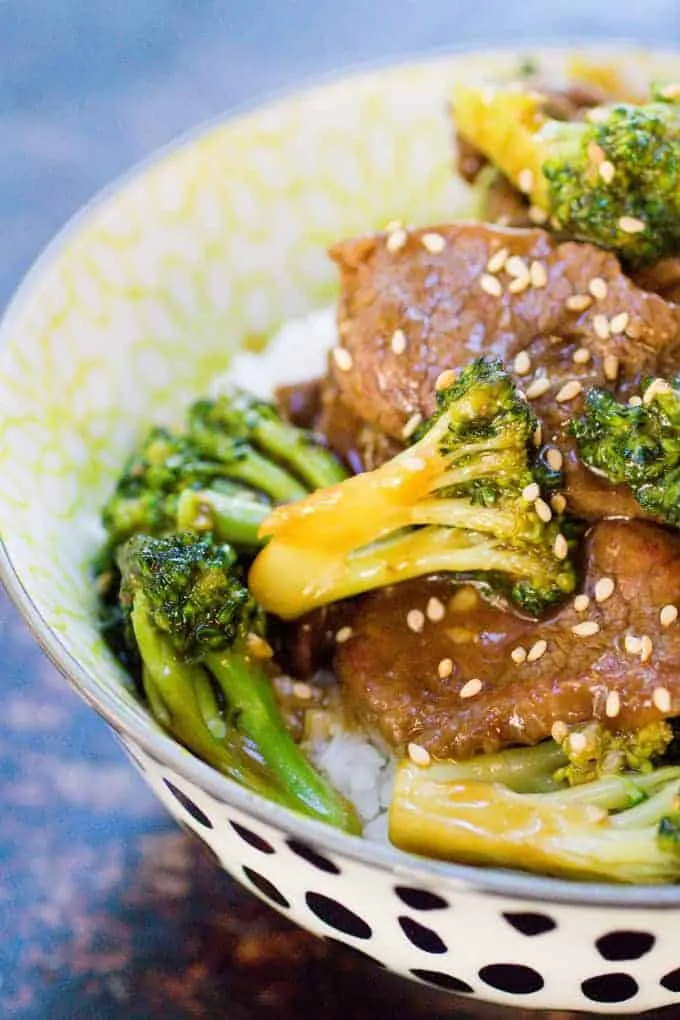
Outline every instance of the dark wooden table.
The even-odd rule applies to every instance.
[[[392,1013],[404,1020],[523,1016],[451,999],[385,975],[298,930],[236,886],[169,819],[127,763],[102,722],[80,702],[44,658],[0,590],[0,1016],[22,1020],[105,1020],[210,1018],[362,1020]],[[559,36],[618,34],[668,44],[679,28],[675,0],[648,0],[640,5],[575,0],[564,5],[497,0],[475,5],[449,0],[221,0],[136,0],[119,4],[56,3],[52,0],[3,0],[0,17],[0,301],[6,300],[25,268],[56,228],[101,185],[177,132],[233,104],[337,66],[441,45]]]

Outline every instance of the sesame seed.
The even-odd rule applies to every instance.
[[[403,427],[401,434],[404,439],[410,438],[418,428],[422,421],[422,414],[416,411],[408,420]]]
[[[582,384],[577,380],[572,380],[563,385],[555,397],[556,401],[561,403],[570,401],[580,394],[582,390]]]
[[[598,603],[602,603],[608,600],[615,590],[615,583],[613,579],[609,577],[602,577],[597,582],[594,588],[595,601]]]
[[[535,205],[530,205],[528,212],[528,216],[531,222],[537,225],[545,224],[548,218],[548,213],[540,207]]]
[[[614,718],[619,714],[620,708],[620,697],[617,691],[609,691],[606,701],[605,710],[607,718]]]
[[[386,244],[386,248],[391,253],[395,253],[402,249],[407,244],[407,232],[402,228],[397,228],[388,233]]]
[[[590,600],[588,596],[584,594],[578,594],[574,599],[573,605],[576,612],[580,613],[585,611],[589,608]]]
[[[653,691],[652,699],[655,706],[660,712],[666,713],[670,711],[671,707],[671,698],[670,693],[666,687],[658,687]]]
[[[641,661],[644,662],[648,661],[652,654],[653,650],[653,643],[651,639],[648,635],[643,635],[641,638],[641,649],[640,653]]]
[[[513,365],[515,373],[521,376],[526,376],[531,370],[531,361],[527,351],[520,351],[515,357]]]
[[[562,534],[558,534],[555,539],[553,547],[554,554],[559,560],[566,559],[568,553],[568,544],[566,539]]]
[[[295,697],[301,700],[309,700],[312,696],[312,689],[309,684],[302,682],[294,682],[292,688],[292,692]]]
[[[559,720],[554,722],[551,728],[551,737],[556,743],[560,744],[565,740],[568,735],[568,726],[562,721]]]
[[[516,278],[528,276],[529,272],[528,266],[524,259],[516,255],[512,255],[507,260],[504,268],[509,275]]]
[[[628,403],[629,406],[641,406],[643,402],[641,396],[634,395],[629,398]]]
[[[528,168],[525,168],[520,171],[517,178],[519,190],[525,194],[531,193],[534,185],[534,174],[532,170]]]
[[[592,320],[592,324],[594,332],[599,338],[604,340],[609,338],[610,332],[609,322],[607,318],[604,314],[596,314]]]
[[[600,629],[599,624],[593,620],[586,620],[574,625],[571,629],[573,634],[580,637],[587,637],[592,636],[598,633]]]
[[[620,363],[619,358],[615,355],[608,355],[604,357],[603,365],[603,369],[606,380],[615,381],[617,378],[619,373]]]
[[[593,298],[600,300],[606,299],[608,289],[606,281],[601,277],[593,277],[589,282],[588,289]]]
[[[562,514],[566,508],[567,501],[564,495],[560,493],[556,493],[551,498],[551,505],[556,514]]]
[[[671,386],[664,380],[660,378],[654,379],[645,392],[643,396],[643,402],[648,405],[656,396],[671,393]]]
[[[599,164],[598,173],[605,184],[610,184],[615,176],[615,166],[608,160],[604,160]]]
[[[499,272],[503,269],[509,256],[509,252],[507,248],[501,248],[492,255],[490,257],[486,266],[487,271],[492,274]]]
[[[640,638],[630,634],[626,634],[624,641],[624,646],[627,653],[632,654],[640,654],[642,647],[642,642]]]
[[[421,244],[430,254],[439,254],[443,252],[446,246],[446,242],[444,237],[437,233],[424,233],[421,238]]]
[[[449,658],[443,658],[438,665],[438,676],[443,679],[451,675],[453,671],[453,661]]]
[[[528,272],[525,276],[514,278],[508,285],[508,293],[517,294],[522,292],[528,288],[531,282]]]
[[[592,141],[588,143],[587,150],[587,155],[589,160],[599,166],[605,159],[605,154],[603,149],[595,142]]]
[[[547,286],[548,278],[546,269],[543,263],[535,260],[531,263],[529,272],[532,286],[537,289],[545,288]]]
[[[629,313],[624,311],[611,318],[609,325],[611,335],[615,335],[624,333],[629,323]]]
[[[548,523],[552,518],[552,511],[546,502],[541,498],[537,498],[534,502],[534,508],[538,517],[545,523]]]
[[[527,662],[534,662],[538,660],[543,656],[547,649],[547,641],[543,639],[540,639],[534,643],[527,654]]]
[[[402,329],[396,329],[391,340],[391,347],[393,352],[397,355],[404,353],[406,346],[406,337]]]
[[[540,447],[542,443],[543,433],[542,424],[539,422],[536,427],[533,434],[532,438],[533,444],[536,448]]]
[[[591,358],[591,353],[589,349],[585,347],[579,347],[574,352],[572,356],[572,361],[577,364],[587,364]]]
[[[526,660],[527,656],[526,650],[523,647],[519,646],[512,650],[511,655],[512,660],[517,664],[521,664]]]
[[[525,487],[522,491],[522,497],[528,502],[532,503],[540,497],[540,490],[538,484],[534,482],[532,482]]]
[[[337,643],[340,644],[344,643],[349,640],[352,636],[353,632],[351,626],[344,626],[337,631],[335,637]]]
[[[481,289],[491,296],[498,297],[502,295],[502,286],[499,280],[494,276],[485,272],[480,278],[480,285]]]
[[[463,685],[460,691],[459,695],[461,699],[465,699],[472,698],[481,692],[483,684],[481,680],[477,678],[473,678]]]
[[[345,348],[339,347],[335,347],[332,353],[335,364],[342,371],[350,371],[353,364],[352,354]]]
[[[646,226],[645,222],[638,218],[630,216],[623,216],[618,219],[618,224],[620,228],[624,233],[631,234],[639,233],[645,230]]]
[[[527,387],[526,396],[529,400],[538,398],[546,393],[551,387],[551,382],[547,377],[543,376],[536,379]]]
[[[578,733],[572,733],[569,739],[571,750],[576,753],[582,752],[587,747],[587,740],[585,735],[577,732]]]
[[[426,614],[429,620],[433,622],[439,622],[444,618],[445,612],[445,607],[441,600],[435,597],[431,597],[428,601],[426,608]]]
[[[406,619],[408,628],[415,633],[419,633],[423,630],[425,622],[425,615],[420,609],[411,609],[407,614]]]
[[[449,609],[453,612],[467,612],[475,608],[479,600],[477,592],[472,586],[467,585],[458,588],[449,600]]]
[[[671,604],[667,604],[660,610],[660,622],[663,627],[670,627],[678,618],[678,610],[676,606]]]
[[[456,374],[453,370],[449,369],[441,372],[435,382],[435,390],[440,391],[447,388],[455,382]]]
[[[263,638],[253,632],[249,632],[246,641],[248,650],[256,659],[271,659],[274,653],[270,644]]]
[[[557,448],[551,447],[546,452],[546,461],[552,470],[559,471],[563,468],[563,455]]]
[[[431,757],[427,749],[415,743],[408,743],[408,755],[413,764],[422,767],[426,767],[430,765],[431,761]]]
[[[590,307],[592,303],[592,298],[586,294],[575,294],[566,298],[565,303],[566,309],[570,311],[583,311]]]

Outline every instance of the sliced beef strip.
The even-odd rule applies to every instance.
[[[439,758],[466,757],[478,752],[491,752],[512,744],[534,744],[549,736],[555,721],[573,725],[596,719],[613,728],[639,727],[657,719],[680,713],[680,623],[661,628],[659,614],[664,604],[680,604],[680,537],[650,523],[607,521],[594,525],[586,542],[584,591],[591,599],[587,612],[577,613],[571,603],[550,620],[537,625],[476,599],[462,607],[460,593],[445,579],[419,580],[372,593],[356,601],[345,621],[354,630],[350,639],[338,647],[335,662],[345,698],[356,720],[400,751],[413,740]],[[415,608],[425,612],[431,598],[438,598],[447,609],[441,622],[426,621],[420,634],[407,628],[407,612]],[[625,636],[650,637],[653,649],[647,662],[626,650]],[[540,640],[547,642],[544,654],[535,661],[515,664],[510,653],[519,646],[528,651]],[[611,597],[598,605],[593,596],[595,584],[605,576],[616,583]],[[576,636],[571,628],[586,621],[596,622],[601,630],[593,636]],[[482,682],[481,692],[465,699],[464,685],[475,678]],[[619,712],[613,718],[607,715],[608,695],[617,692]],[[448,658],[453,665],[450,676],[439,677],[439,664]]]
[[[654,265],[637,270],[633,275],[634,282],[642,288],[660,295],[669,302],[680,303],[680,255],[670,255],[662,258]]]
[[[571,242],[556,244],[543,229],[511,229],[471,222],[410,231],[402,249],[389,251],[386,235],[367,236],[335,245],[330,253],[340,269],[341,290],[338,317],[342,344],[351,356],[351,368],[343,369],[330,358],[330,378],[345,408],[364,424],[398,442],[404,425],[415,412],[428,417],[434,409],[435,381],[442,369],[458,369],[478,356],[498,357],[512,373],[516,355],[523,351],[530,356],[530,373],[515,378],[525,391],[542,375],[550,380],[550,389],[532,403],[544,426],[544,441],[558,445],[566,453],[567,493],[572,511],[588,517],[641,515],[640,508],[625,489],[614,488],[579,464],[565,431],[566,421],[581,410],[585,392],[592,386],[609,386],[624,400],[637,390],[642,377],[656,374],[661,357],[680,335],[680,309],[635,286],[622,272],[616,257],[591,245]],[[547,286],[530,286],[518,293],[509,293],[512,277],[504,270],[491,277],[502,286],[501,296],[487,293],[482,286],[489,258],[501,249],[543,268]],[[607,293],[583,310],[568,309],[568,298],[589,295],[589,285],[595,277],[606,281]],[[563,384],[574,381],[583,389],[573,400],[556,401]],[[395,354],[390,343],[397,328],[404,332],[407,346],[402,354]],[[605,359],[617,358],[618,374],[615,384],[605,374]],[[623,312],[616,335],[601,337],[600,330]],[[573,353],[583,346],[592,356],[587,364],[574,364]],[[427,250],[428,235],[443,239],[443,251]]]

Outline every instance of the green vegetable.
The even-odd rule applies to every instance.
[[[188,748],[228,776],[286,806],[354,833],[361,830],[352,808],[319,775],[294,742],[278,710],[263,660],[255,657],[264,646],[265,616],[242,582],[233,550],[211,538],[188,533],[156,538],[145,535],[133,536],[117,553],[122,579],[119,600],[129,619],[128,638],[141,656],[143,689],[156,720]]]
[[[540,95],[523,87],[492,88],[460,85],[454,96],[453,111],[459,132],[481,150],[518,188],[529,195],[532,204],[548,213],[551,225],[565,235],[616,251],[630,264],[646,264],[677,250],[680,243],[680,108],[672,102],[653,101],[643,104],[622,103],[589,111],[585,121],[563,122],[545,115]]]
[[[575,573],[568,558],[558,558],[554,550],[560,530],[559,518],[545,523],[537,513],[532,438],[537,424],[532,412],[498,362],[479,360],[466,367],[451,385],[437,394],[437,412],[417,431],[413,445],[376,470],[359,475],[292,505],[275,509],[260,530],[270,541],[256,559],[249,578],[253,592],[267,610],[289,620],[315,607],[412,577],[441,572],[482,578],[504,592],[528,614],[536,615],[566,597],[575,587]],[[528,499],[523,494],[531,484],[535,491]]]
[[[680,528],[680,379],[669,383],[664,380],[647,380],[643,390],[642,402],[636,405],[620,404],[609,391],[594,389],[588,393],[584,415],[571,422],[570,428],[577,441],[582,459],[592,469],[604,475],[612,482],[628,484],[637,500],[646,511],[661,518],[669,524]]]
[[[550,740],[533,748],[512,750],[462,763],[437,763],[425,769],[406,761],[399,766],[389,817],[390,840],[401,849],[453,861],[521,869],[572,878],[638,883],[680,882],[680,766],[661,767],[645,772],[624,771],[570,787],[556,778],[560,768],[569,767],[563,751]]]
[[[666,721],[656,721],[634,731],[612,731],[597,723],[591,723],[573,730],[562,742],[561,747],[567,761],[556,773],[555,779],[567,781],[571,785],[578,785],[626,770],[648,772],[652,770],[656,761],[662,758],[674,740],[672,725]],[[572,742],[573,733],[580,735],[578,741]]]

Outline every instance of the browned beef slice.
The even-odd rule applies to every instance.
[[[544,440],[569,450],[564,423],[582,408],[582,395],[561,403],[555,399],[565,383],[575,381],[584,389],[604,385],[613,387],[623,400],[637,390],[642,376],[655,374],[661,355],[680,335],[680,311],[655,295],[639,289],[622,273],[617,258],[593,246],[571,242],[558,244],[540,229],[510,229],[469,222],[411,231],[405,244],[398,252],[388,250],[385,235],[373,235],[337,244],[330,252],[340,269],[339,327],[343,345],[353,358],[350,370],[343,370],[331,359],[331,379],[345,407],[361,422],[398,440],[405,422],[415,413],[430,416],[434,407],[435,379],[444,368],[459,368],[480,355],[500,358],[512,373],[516,354],[527,352],[532,366],[528,374],[516,378],[526,391],[541,376],[549,378],[550,390],[532,403],[544,423]],[[568,456],[568,494],[572,511],[589,516],[640,515],[640,508],[625,490],[613,488]],[[543,268],[548,285],[509,293],[512,277],[504,270],[492,277],[503,287],[500,297],[486,292],[482,286],[489,258],[501,249]],[[568,308],[569,297],[589,295],[589,285],[597,277],[605,281],[608,292],[581,311]],[[623,312],[628,318],[617,323],[620,331],[603,339],[598,330]],[[395,355],[390,342],[397,328],[406,334],[406,351]],[[605,358],[617,358],[618,372],[616,383],[606,379]],[[434,253],[426,249],[427,234],[444,239],[444,249]],[[574,364],[573,355],[581,347],[591,352],[588,364]]]
[[[357,720],[399,749],[414,740],[438,757],[464,757],[514,744],[535,744],[549,735],[556,720],[572,725],[595,719],[613,727],[638,727],[663,716],[680,713],[680,623],[663,629],[658,616],[664,604],[680,604],[680,537],[646,522],[606,522],[594,526],[586,542],[586,576],[583,590],[592,598],[587,611],[578,614],[571,603],[546,623],[534,624],[481,602],[459,610],[449,581],[432,579],[405,583],[358,599],[346,621],[354,628],[351,639],[338,647],[335,663],[345,696]],[[438,597],[448,609],[441,623],[426,621],[420,634],[407,628],[407,612],[415,608],[425,611],[430,598]],[[648,662],[625,650],[626,635],[651,637],[653,647]],[[516,664],[509,653],[518,646],[528,650],[540,640],[548,642],[545,653],[536,661]],[[612,597],[598,605],[593,597],[595,583],[605,576],[616,582]],[[596,622],[601,630],[593,636],[576,636],[571,628],[587,620]],[[482,691],[470,698],[460,698],[464,683],[476,678],[482,681]],[[609,719],[606,708],[609,692],[618,692],[620,712]],[[669,692],[669,705],[656,708],[653,698],[658,688]],[[438,664],[450,658],[454,667],[449,677],[439,677]]]
[[[668,301],[680,303],[680,255],[671,255],[664,257],[651,266],[640,269],[633,274],[633,278],[637,285],[645,289],[659,294]]]

